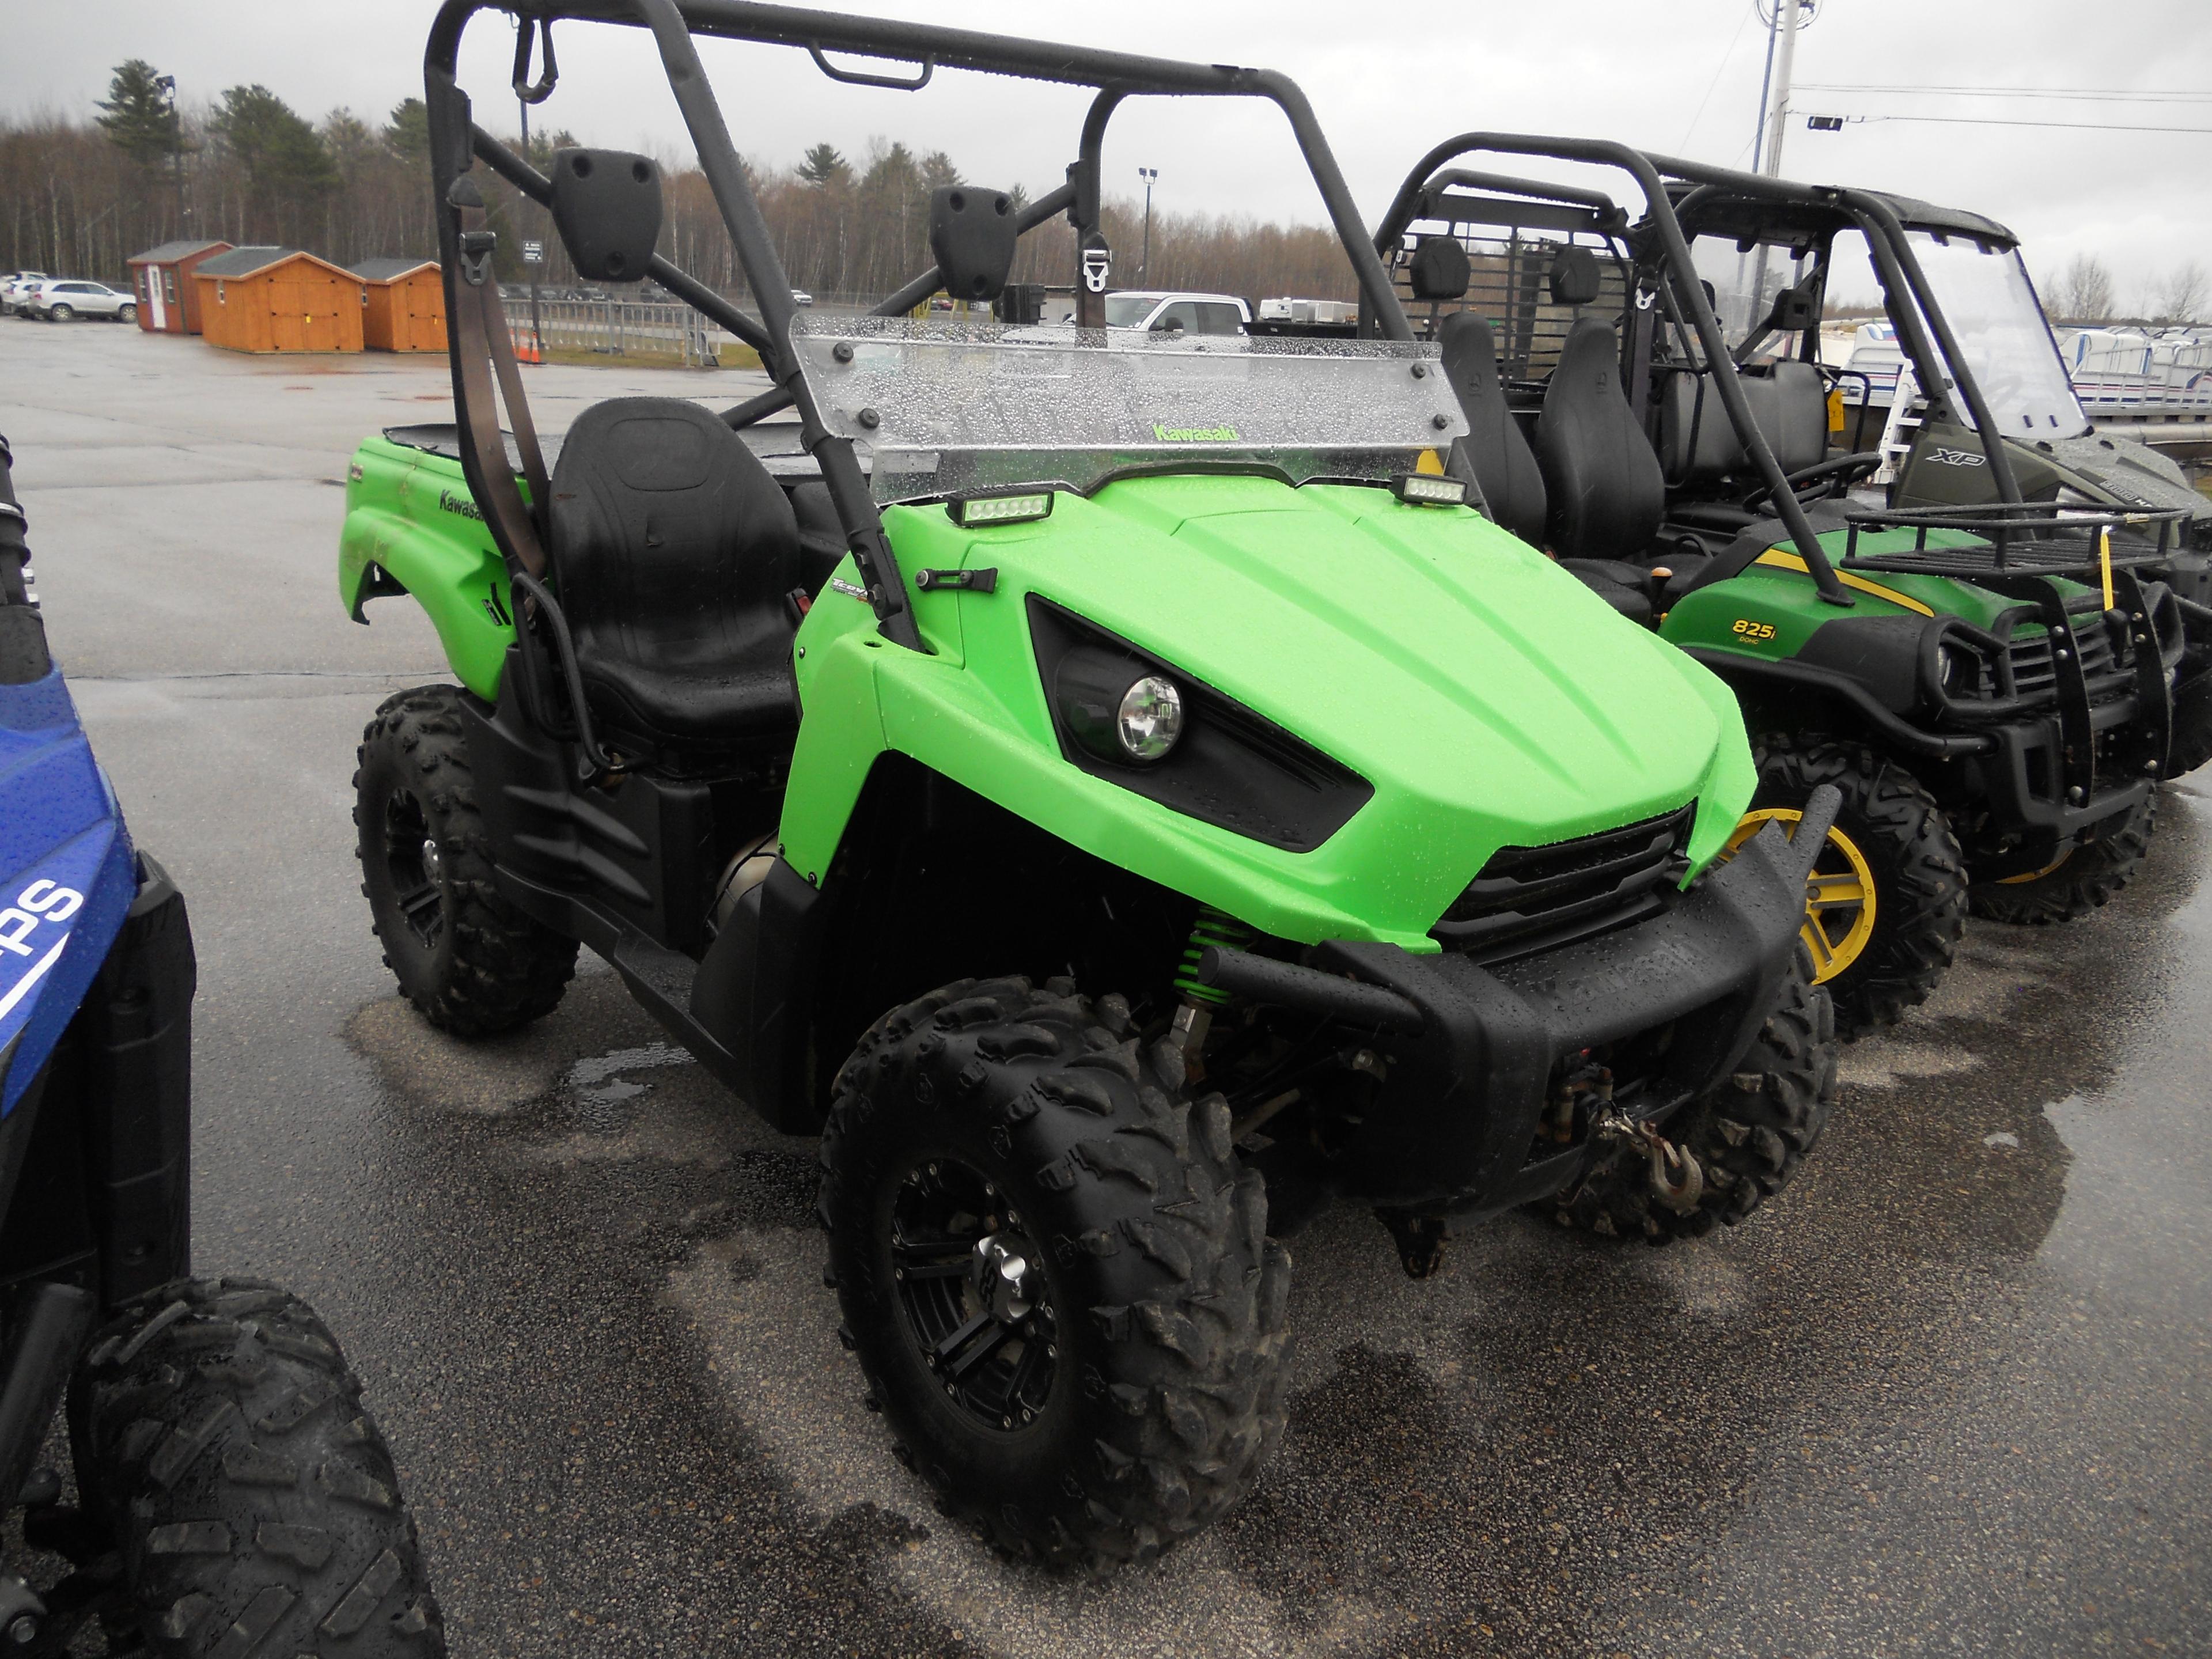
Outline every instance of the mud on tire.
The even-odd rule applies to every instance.
[[[2124,887],[2142,866],[2155,823],[2158,799],[2154,792],[2128,813],[2100,825],[2097,840],[2072,847],[2057,865],[2027,880],[1975,882],[1968,890],[1973,915],[1984,920],[2023,925],[2051,925],[2078,919],[2107,902]]]
[[[823,1144],[820,1211],[845,1327],[901,1457],[933,1487],[940,1506],[1014,1553],[1094,1570],[1148,1559],[1224,1513],[1247,1492],[1282,1425],[1290,1258],[1267,1234],[1264,1182],[1238,1169],[1222,1097],[1187,1098],[1179,1054],[1164,1044],[1141,1049],[1120,997],[1091,1002],[1057,980],[1038,991],[1023,978],[957,981],[891,1012],[867,1032],[840,1073]],[[988,1187],[1002,1237],[1033,1242],[1042,1261],[1037,1358],[1005,1336],[992,1364],[1050,1364],[1049,1382],[1018,1397],[1032,1419],[988,1421],[945,1378],[967,1356],[957,1350],[932,1368],[924,1354],[915,1285],[899,1276],[921,1248],[901,1218],[956,1179]],[[949,1280],[963,1259],[957,1245],[939,1273]],[[942,1293],[973,1298],[964,1282]]]
[[[1729,1075],[1662,1126],[1666,1137],[1693,1155],[1702,1172],[1702,1194],[1686,1213],[1662,1203],[1653,1189],[1647,1156],[1640,1146],[1621,1145],[1600,1159],[1581,1182],[1565,1190],[1549,1206],[1559,1223],[1613,1237],[1644,1238],[1655,1245],[1705,1235],[1717,1223],[1736,1225],[1784,1188],[1817,1142],[1838,1100],[1838,1045],[1826,990],[1810,982],[1809,962],[1801,946],[1778,1002],[1757,1038]]]
[[[390,1454],[329,1331],[302,1301],[259,1280],[180,1281],[138,1298],[95,1339],[71,1386],[69,1416],[79,1489],[87,1508],[114,1536],[132,1612],[110,1626],[117,1647],[170,1659],[208,1659],[216,1655],[348,1656],[349,1659],[439,1659],[447,1650]]]
[[[574,972],[578,945],[514,908],[495,890],[489,842],[476,804],[458,688],[433,684],[398,693],[383,703],[365,730],[355,775],[357,847],[374,931],[404,994],[433,1024],[463,1037],[487,1035],[522,1025],[556,1007]]]
[[[1835,826],[1864,856],[1875,880],[1874,929],[1856,958],[1823,983],[1833,1005],[1836,1031],[1846,1040],[1899,1020],[1905,1009],[1924,1001],[1954,962],[1966,915],[1967,890],[1963,854],[1946,814],[1930,793],[1908,772],[1863,744],[1769,733],[1758,744],[1760,781],[1753,807],[1800,807],[1816,787],[1832,783],[1843,796]]]

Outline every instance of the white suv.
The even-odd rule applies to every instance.
[[[47,279],[47,273],[35,271],[14,271],[0,275],[0,315],[15,311],[21,295]]]
[[[24,315],[64,323],[77,316],[102,317],[122,322],[137,322],[137,303],[131,293],[82,279],[49,279],[31,288],[17,302]]]

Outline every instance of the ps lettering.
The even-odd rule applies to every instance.
[[[17,956],[31,956],[33,947],[26,942],[42,921],[65,921],[81,908],[83,901],[82,893],[42,878],[29,884],[17,896],[14,905],[0,912],[0,947]]]

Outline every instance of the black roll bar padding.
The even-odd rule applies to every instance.
[[[1469,152],[1482,151],[1611,166],[1631,174],[1645,196],[1651,222],[1658,230],[1669,268],[1682,278],[1675,283],[1713,373],[1713,382],[1740,441],[1774,494],[1775,508],[1824,601],[1847,609],[1856,604],[1836,574],[1763,433],[1759,432],[1734,368],[1719,323],[1697,281],[1688,247],[1658,171],[1643,153],[1613,141],[1563,139],[1470,131],[1436,145],[1409,173],[1373,235],[1370,252],[1377,256],[1401,240],[1437,168]]]
[[[1831,207],[1850,217],[1864,235],[1896,323],[1934,410],[1954,416],[1944,386],[1945,367],[1972,417],[2002,502],[2018,503],[2025,500],[2002,442],[2003,436],[1913,251],[1902,222],[1888,200],[1879,193],[1844,187],[1815,186],[1656,155],[1650,159],[1663,173],[1723,195],[1732,192],[1780,202]],[[1942,349],[1940,358],[1923,326],[1923,319]],[[1695,195],[1680,205],[1688,210]]]
[[[769,339],[757,324],[719,295],[657,254],[650,259],[645,273],[757,351],[765,353]],[[551,182],[480,126],[471,126],[472,151],[497,173],[533,201],[550,208]]]
[[[1289,1008],[1358,1026],[1407,1036],[1419,1034],[1426,1024],[1419,1009],[1410,999],[1386,988],[1233,949],[1209,945],[1202,951],[1194,974],[1200,982],[1255,1003]]]
[[[887,318],[902,315],[943,289],[942,275],[933,264],[869,310],[868,316]],[[743,428],[792,405],[789,392],[780,386],[720,412],[720,418],[734,428]],[[1073,198],[1073,186],[1063,185],[1030,204],[1018,221],[1018,234],[1024,234],[1058,215]]]

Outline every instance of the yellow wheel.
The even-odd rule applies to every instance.
[[[1859,959],[1874,932],[1877,908],[1876,885],[1870,864],[1862,850],[1839,827],[1832,828],[1807,883],[1806,919],[1800,934],[1813,960],[1814,984],[1832,980]],[[1782,823],[1786,836],[1793,841],[1803,814],[1798,809],[1774,807],[1747,811],[1718,855],[1725,860],[1771,822]]]

